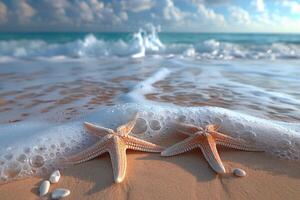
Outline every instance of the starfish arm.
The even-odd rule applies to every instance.
[[[190,136],[197,132],[201,130],[200,128],[194,125],[178,122],[169,122],[169,125],[173,127],[171,128],[175,128],[178,131],[182,133]]]
[[[202,140],[199,146],[201,149],[203,154],[207,161],[214,171],[215,171],[220,174],[226,173],[226,171],[222,162],[220,158],[219,154],[217,150],[215,141],[211,138],[207,138],[207,140]]]
[[[247,142],[241,139],[235,138],[222,134],[218,132],[213,132],[212,134],[215,139],[216,143],[216,144],[231,148],[238,149],[238,150],[251,151],[263,151],[262,148],[257,147],[257,146],[246,143]]]
[[[117,128],[117,132],[119,135],[126,136],[131,132],[134,127],[135,126],[138,115],[136,114],[134,118],[134,119],[123,125]]]
[[[64,164],[79,164],[92,159],[106,152],[110,144],[110,142],[108,138],[103,138],[103,139],[98,142],[97,142],[90,147],[83,151],[69,157],[64,162]]]
[[[161,152],[164,148],[160,146],[150,142],[144,141],[146,140],[139,139],[135,137],[131,136],[127,136],[124,140],[128,149],[136,150],[140,151],[149,152]]]
[[[219,125],[214,124],[210,124],[206,126],[205,129],[206,131],[211,132],[215,132],[219,129]]]
[[[162,156],[171,156],[183,153],[191,150],[197,147],[197,135],[193,135],[195,136],[191,136],[176,144],[170,147],[169,147],[163,151],[161,153]]]
[[[93,124],[88,122],[84,122],[84,126],[88,131],[89,134],[99,137],[102,137],[108,134],[111,134],[115,132],[111,129],[110,129],[96,125]]]
[[[125,178],[127,161],[126,156],[126,144],[118,137],[114,137],[113,140],[114,141],[114,145],[112,146],[111,147],[108,152],[109,152],[113,169],[114,179],[115,182],[118,183],[122,182],[124,179]]]

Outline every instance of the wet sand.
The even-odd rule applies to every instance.
[[[62,170],[62,177],[59,183],[51,185],[50,190],[60,187],[71,189],[71,194],[67,199],[173,199],[264,199],[300,199],[300,183],[299,162],[294,161],[280,160],[271,157],[263,153],[244,152],[228,150],[225,149],[220,151],[221,157],[228,172],[233,168],[237,167],[243,169],[247,172],[247,176],[242,178],[236,177],[229,173],[226,175],[216,175],[211,169],[202,156],[200,150],[197,150],[173,157],[165,158],[160,157],[159,154],[149,154],[132,152],[128,152],[128,166],[126,179],[120,184],[114,184],[110,160],[107,154],[88,162]],[[42,178],[30,178],[6,184],[0,186],[1,199],[38,199],[37,190]],[[51,199],[49,195],[42,199]]]
[[[209,62],[205,64],[184,64],[184,68],[176,66],[167,60],[154,60],[140,62],[121,58],[118,62],[108,59],[103,59],[91,62],[87,62],[75,60],[70,60],[60,63],[45,61],[24,61],[14,64],[1,64],[0,73],[1,88],[0,93],[0,124],[15,123],[28,120],[37,116],[49,121],[62,122],[69,121],[89,113],[103,106],[108,106],[120,103],[121,96],[129,92],[133,86],[150,77],[158,71],[163,61],[163,67],[177,68],[163,79],[153,84],[154,90],[144,95],[147,99],[156,102],[165,102],[183,106],[215,106],[246,113],[258,117],[281,121],[298,123],[300,119],[300,108],[298,86],[298,82],[294,83],[290,80],[286,82],[275,80],[270,81],[259,73],[253,77],[253,73],[247,74],[247,70],[241,77],[239,72],[223,66],[215,65]],[[276,92],[291,95],[296,101],[277,96],[269,92]],[[217,76],[208,72],[212,70],[221,73]],[[63,65],[58,76],[57,71],[57,65]],[[27,67],[25,72],[23,68],[23,64]],[[259,87],[253,90],[252,86]]]

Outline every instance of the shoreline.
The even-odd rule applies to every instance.
[[[56,184],[52,184],[49,191],[49,194],[54,188],[65,188],[71,190],[71,195],[65,199],[180,199],[298,199],[300,195],[300,184],[299,161],[280,160],[269,156],[264,153],[250,152],[243,152],[224,149],[220,149],[220,155],[228,173],[224,175],[216,175],[207,163],[199,150],[193,151],[172,157],[164,158],[159,156],[159,154],[151,154],[128,151],[127,156],[128,166],[125,181],[117,185],[113,181],[113,175],[109,155],[105,154],[91,161],[61,170],[62,176],[60,182]],[[0,186],[1,199],[39,199],[37,190],[43,178],[33,177],[5,184]],[[247,176],[242,178],[236,177],[230,173],[232,168],[240,168],[246,171]],[[40,199],[50,199],[50,194]]]

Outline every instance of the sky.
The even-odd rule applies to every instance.
[[[76,31],[85,32],[96,31],[102,32],[135,31],[140,27],[150,24],[161,27],[161,31],[166,32],[269,32],[300,33],[300,0],[196,0],[0,0],[0,31],[46,31]]]

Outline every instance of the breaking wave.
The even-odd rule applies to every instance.
[[[148,29],[140,29],[137,33],[129,34],[129,38],[118,38],[113,40],[97,37],[100,34],[88,34],[83,38],[76,38],[70,41],[59,42],[59,41],[50,42],[42,38],[11,40],[0,40],[0,53],[1,57],[14,57],[21,58],[44,57],[58,57],[60,56],[81,58],[84,57],[96,57],[113,56],[138,58],[150,55],[160,55],[168,57],[178,56],[182,57],[192,57],[196,59],[216,59],[220,60],[243,59],[300,59],[300,39],[295,40],[278,40],[267,41],[263,38],[268,38],[273,36],[266,37],[258,36],[247,37],[247,42],[235,38],[238,37],[242,38],[246,36],[232,34],[229,39],[225,39],[216,34],[202,39],[197,38],[189,38],[196,35],[182,34],[171,34],[163,33],[163,37],[159,37],[157,28],[152,26]],[[66,37],[68,37],[68,33],[64,33]]]

